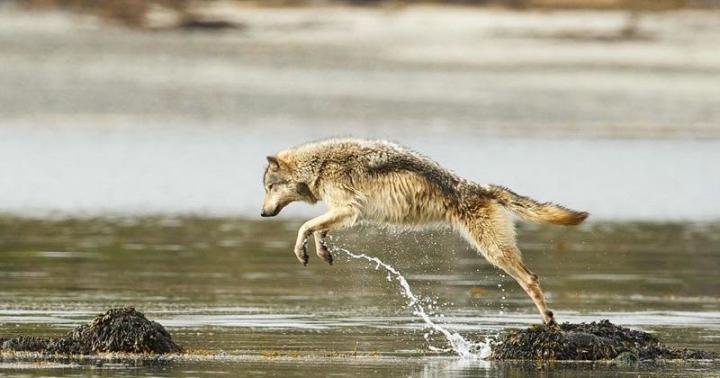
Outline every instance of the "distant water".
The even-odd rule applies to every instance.
[[[506,185],[518,192],[545,201],[553,201],[590,212],[593,220],[715,220],[720,218],[720,177],[715,166],[720,160],[720,140],[633,140],[611,139],[531,139],[488,137],[468,130],[424,129],[419,132],[400,127],[388,130],[310,127],[297,128],[288,125],[277,124],[258,128],[180,127],[149,125],[134,127],[0,127],[0,212],[37,215],[156,214],[205,214],[253,217],[259,214],[262,198],[261,176],[266,156],[289,146],[330,136],[384,137],[416,149],[463,176],[479,182]],[[293,204],[284,215],[305,216],[321,211],[302,204]]]

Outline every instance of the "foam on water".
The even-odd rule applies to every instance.
[[[384,268],[388,274],[388,281],[396,280],[399,284],[401,288],[401,293],[408,301],[408,307],[412,308],[413,314],[421,318],[427,327],[444,335],[450,345],[451,349],[461,357],[472,358],[487,358],[491,352],[490,342],[472,342],[465,339],[458,332],[452,332],[441,325],[434,322],[431,317],[427,314],[418,297],[412,292],[408,282],[402,274],[392,266],[385,263],[376,257],[368,256],[364,254],[355,254],[343,248],[337,247],[333,247],[333,251],[342,252],[352,258],[357,259],[363,259],[376,264],[375,269]],[[439,350],[431,346],[430,348],[434,350]]]

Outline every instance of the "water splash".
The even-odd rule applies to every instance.
[[[485,359],[490,356],[491,350],[490,344],[486,342],[472,342],[465,339],[458,333],[449,331],[444,327],[434,322],[431,317],[427,314],[418,297],[413,294],[407,281],[402,274],[393,267],[383,262],[376,257],[368,256],[364,254],[355,254],[343,248],[337,247],[332,247],[333,251],[341,252],[355,259],[363,259],[369,262],[376,264],[375,269],[384,268],[387,272],[387,277],[388,281],[397,280],[401,287],[403,296],[408,299],[408,307],[413,308],[413,314],[419,317],[423,320],[427,327],[444,335],[450,345],[451,349],[461,357],[469,357]],[[431,350],[441,350],[431,346]],[[427,333],[425,339],[428,340]]]

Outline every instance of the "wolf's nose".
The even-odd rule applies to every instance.
[[[267,217],[269,215],[264,211],[265,210],[261,211],[260,215],[263,217]]]

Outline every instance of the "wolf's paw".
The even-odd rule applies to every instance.
[[[305,266],[306,266],[309,260],[309,257],[307,253],[307,239],[302,243],[300,244],[295,246],[294,252],[298,260]]]
[[[326,243],[324,241],[317,243],[317,245],[316,252],[318,256],[328,263],[330,265],[334,264],[333,263],[333,257],[331,253],[327,247]]]
[[[545,325],[549,328],[553,329],[557,329],[559,330],[560,328],[555,319],[552,311],[548,310],[545,315],[546,315]]]

